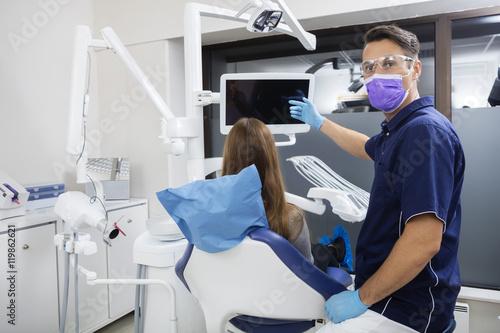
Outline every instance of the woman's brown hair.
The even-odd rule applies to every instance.
[[[270,229],[281,235],[290,241],[294,241],[302,230],[304,215],[303,211],[299,208],[286,202],[285,195],[285,189],[280,170],[278,155],[273,135],[263,122],[254,118],[241,118],[231,129],[226,139],[223,155],[223,160],[222,175],[227,175],[236,174],[246,167],[255,164],[260,176],[262,187],[262,197]]]

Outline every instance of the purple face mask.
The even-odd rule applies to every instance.
[[[404,101],[408,97],[408,92],[403,87],[402,75],[398,74],[375,74],[365,80],[365,84],[371,105],[376,108],[386,113],[390,113],[396,110]]]

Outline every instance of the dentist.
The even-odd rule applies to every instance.
[[[357,241],[355,271],[355,291],[346,291],[333,296],[324,305],[330,322],[319,331],[325,333],[348,332],[442,332],[452,319],[456,299],[460,289],[460,277],[457,255],[461,221],[460,195],[464,176],[465,161],[461,143],[449,120],[434,108],[432,97],[420,97],[416,86],[423,67],[418,59],[419,41],[414,34],[393,25],[375,27],[366,33],[361,66],[370,102],[374,107],[383,111],[385,118],[381,125],[381,133],[371,138],[341,126],[321,116],[309,100],[290,101],[292,116],[307,123],[324,133],[346,151],[360,158],[374,161],[375,172],[368,211]]]

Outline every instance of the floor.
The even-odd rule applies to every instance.
[[[128,314],[106,326],[95,332],[96,333],[134,333],[134,312],[132,312]]]

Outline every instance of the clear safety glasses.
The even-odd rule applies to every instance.
[[[413,62],[415,59],[402,55],[390,55],[388,56],[384,56],[377,59],[371,60],[366,60],[361,63],[361,71],[364,76],[370,76],[375,74],[377,63],[381,69],[385,72],[390,73],[398,69],[403,67],[408,62]]]

